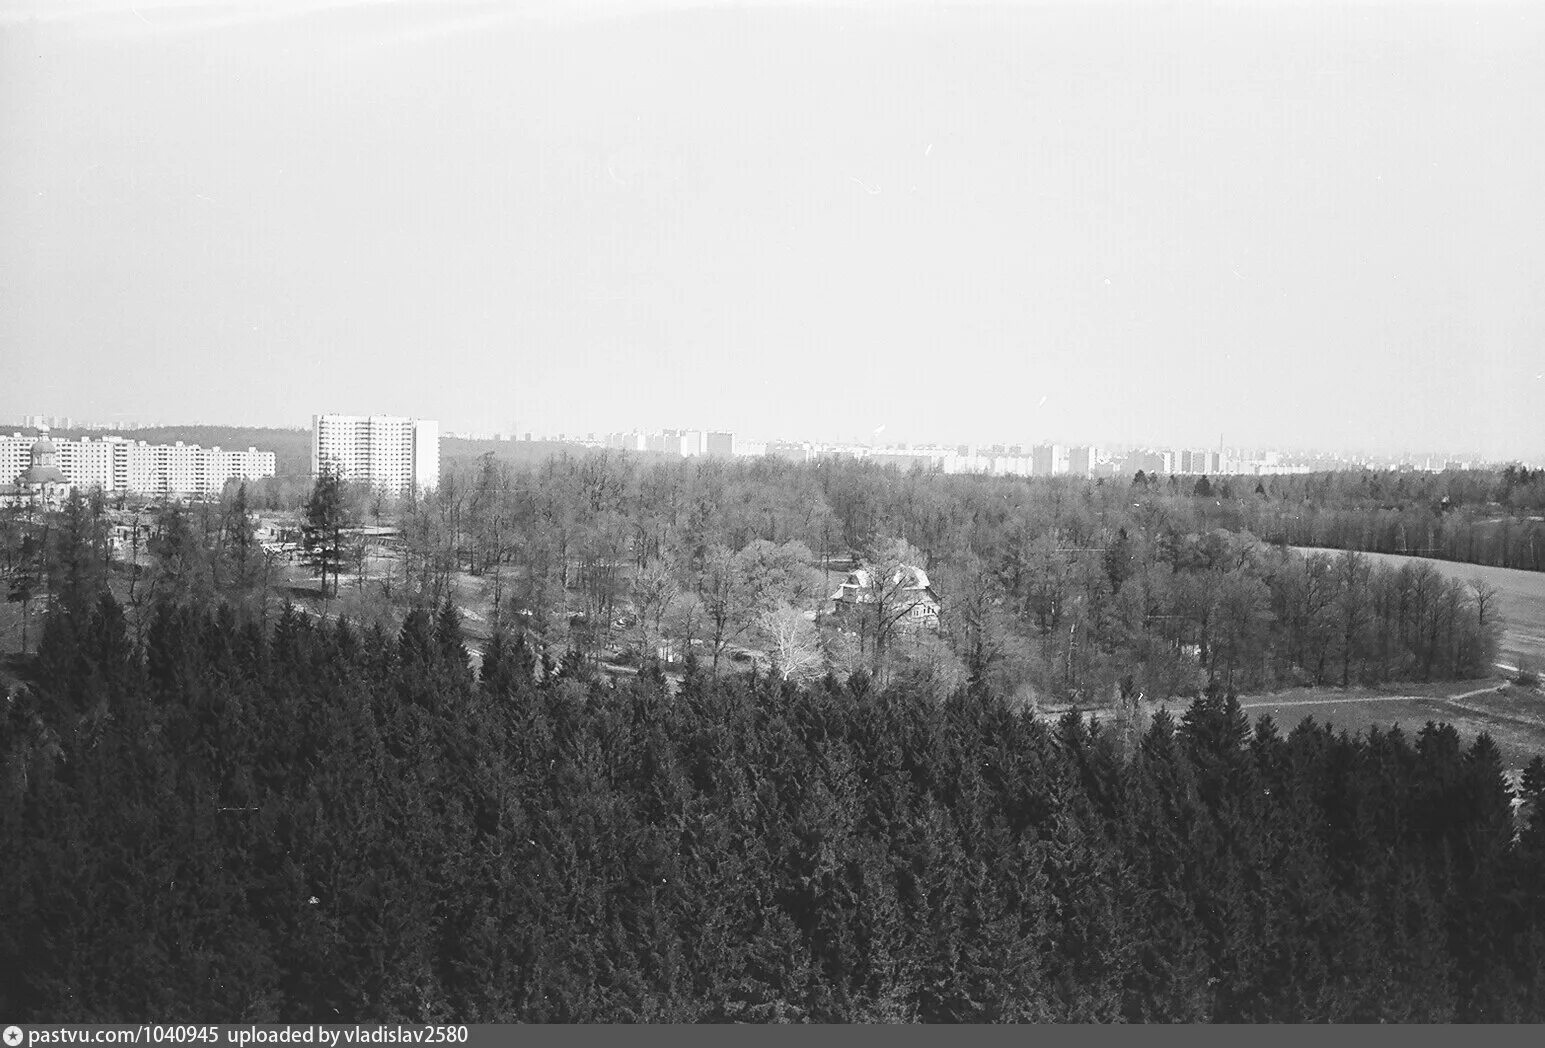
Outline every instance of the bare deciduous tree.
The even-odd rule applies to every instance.
[[[804,613],[784,602],[774,608],[764,611],[758,616],[757,625],[771,656],[774,670],[783,680],[800,683],[821,675],[823,661],[820,640],[813,624]]]
[[[656,655],[664,634],[666,613],[679,596],[681,591],[674,574],[663,561],[656,559],[648,562],[634,573],[630,594],[637,616],[635,628],[639,650],[646,656]]]

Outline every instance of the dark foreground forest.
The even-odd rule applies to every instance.
[[[0,813],[0,1013],[12,1021],[1175,1020],[1509,1021],[1545,1019],[1545,763],[1527,770],[1522,821],[1515,824],[1497,750],[1484,735],[1466,749],[1450,727],[1350,738],[1313,725],[1249,724],[1233,699],[1214,687],[1179,719],[1109,728],[1074,715],[1046,724],[975,687],[940,702],[900,686],[877,692],[863,672],[799,687],[770,676],[715,679],[692,667],[677,696],[651,667],[623,686],[590,682],[578,657],[554,667],[500,636],[473,679],[453,610],[412,613],[398,635],[314,623],[288,609],[267,634],[232,615],[162,606],[136,649],[117,604],[106,598],[51,614],[30,677],[5,699]]]

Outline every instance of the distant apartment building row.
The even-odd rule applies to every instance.
[[[1109,455],[1094,446],[1066,447],[1059,445],[1041,445],[1028,448],[1022,445],[912,445],[877,448],[861,445],[787,441],[771,441],[762,446],[761,454],[796,462],[808,462],[831,458],[849,458],[905,469],[917,468],[952,473],[969,473],[1006,476],[1096,476],[1109,473],[1113,468]]]
[[[74,429],[75,420],[69,416],[26,415],[21,422],[24,427],[38,430],[59,429]]]
[[[607,434],[604,443],[607,448],[620,450],[657,452],[692,457],[702,456],[728,458],[747,453],[739,445],[733,432],[667,429],[650,433],[635,431]]]
[[[0,437],[0,483],[12,483],[29,466],[31,449],[40,439],[52,444],[53,461],[69,486],[85,490],[99,489],[109,493],[133,493],[150,496],[218,494],[233,477],[253,480],[276,475],[275,453],[251,448],[243,450],[207,449],[195,444],[150,444],[117,436],[88,439],[47,440],[46,435],[31,436],[15,433]]]
[[[1140,471],[1150,475],[1217,476],[1304,474],[1319,468],[1341,468],[1342,464],[1334,463],[1316,465],[1306,461],[1295,461],[1274,450],[1263,451],[1180,449],[1161,450],[1139,449],[1129,452],[1122,461],[1123,472],[1130,477]]]
[[[420,493],[438,488],[440,471],[439,426],[438,421],[379,415],[367,416],[320,414],[313,416],[311,473],[314,477],[320,475],[324,467],[336,471],[344,480],[367,484],[377,490],[393,494]]]
[[[1139,471],[1152,475],[1255,475],[1305,473],[1316,469],[1339,468],[1340,461],[1311,460],[1272,450],[1180,448],[1131,448],[1116,450],[1095,445],[1036,444],[871,446],[867,444],[792,440],[748,441],[733,434],[686,430],[665,430],[647,434],[639,431],[607,434],[603,446],[615,449],[673,454],[685,457],[771,457],[800,463],[833,458],[858,459],[905,469],[918,468],[943,472],[1035,477],[1109,478],[1123,476],[1129,479]],[[1454,468],[1458,463],[1434,457],[1416,468]]]
[[[1093,475],[1110,461],[1098,448],[1049,445],[1027,448],[1016,445],[979,448],[973,445],[884,447],[828,442],[776,440],[746,440],[730,432],[667,429],[651,433],[636,431],[606,434],[604,446],[610,449],[720,458],[767,457],[796,462],[808,462],[829,458],[851,458],[904,468],[916,467],[951,472],[976,472],[1003,475]]]

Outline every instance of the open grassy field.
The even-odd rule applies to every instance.
[[[1395,567],[1411,562],[1427,563],[1446,576],[1465,581],[1479,579],[1499,590],[1498,605],[1505,626],[1499,650],[1499,662],[1509,669],[1525,666],[1537,672],[1545,668],[1545,573],[1527,571],[1381,553],[1363,553],[1370,561]],[[1322,552],[1338,557],[1343,551],[1293,547],[1303,553]]]
[[[1429,722],[1453,725],[1467,746],[1482,732],[1488,732],[1498,747],[1506,768],[1521,769],[1536,755],[1545,756],[1545,689],[1520,687],[1499,678],[1486,680],[1391,684],[1375,687],[1334,688],[1296,688],[1268,694],[1240,696],[1241,705],[1252,724],[1268,714],[1282,733],[1287,734],[1307,719],[1356,735],[1373,727],[1385,731],[1397,726],[1412,739]],[[1162,706],[1178,719],[1188,704],[1185,700],[1172,700],[1145,707],[1143,724]]]
[[[1453,725],[1467,745],[1481,732],[1489,732],[1500,750],[1506,767],[1521,768],[1537,755],[1545,756],[1545,692],[1496,681],[1444,682],[1446,683],[1392,685],[1377,689],[1296,689],[1269,695],[1242,697],[1241,704],[1253,721],[1268,713],[1281,731],[1289,731],[1308,717],[1354,734],[1375,726],[1386,731],[1397,725],[1412,737],[1429,721]]]

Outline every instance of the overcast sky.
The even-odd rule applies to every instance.
[[[1183,4],[611,4],[339,3],[188,4],[14,0],[0,23],[0,421],[29,413],[298,426],[320,411],[431,416],[451,430],[574,432],[692,426],[759,435],[914,441],[1085,441],[1463,450],[1498,458],[1545,459],[1545,4]]]

